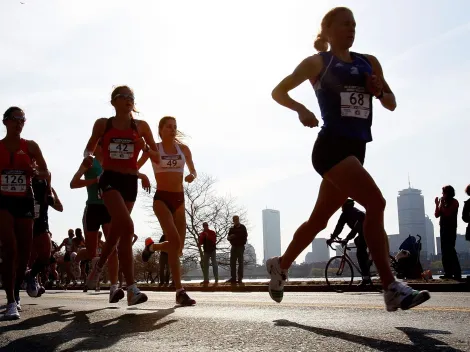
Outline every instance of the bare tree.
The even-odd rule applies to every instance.
[[[241,221],[248,229],[247,213],[244,208],[236,204],[236,199],[229,195],[222,196],[217,193],[215,187],[216,181],[212,176],[205,174],[200,174],[196,180],[190,184],[185,183],[184,188],[185,197],[186,225],[187,231],[185,245],[183,253],[182,264],[183,274],[195,268],[201,264],[203,255],[203,249],[199,242],[199,235],[202,231],[202,223],[207,222],[209,226],[216,234],[216,238],[217,258],[220,266],[229,267],[230,244],[227,240],[228,231],[233,224],[232,219],[234,215],[238,215]],[[255,264],[254,261],[247,258],[245,265]],[[155,221],[157,233],[162,232],[157,221]],[[150,201],[153,194],[146,193],[146,197]],[[146,208],[151,209],[151,205],[147,203]]]

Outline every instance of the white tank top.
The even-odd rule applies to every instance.
[[[157,148],[160,154],[160,163],[158,164],[152,162],[152,168],[153,166],[154,173],[171,172],[184,173],[185,157],[178,143],[174,143],[177,150],[177,154],[168,154],[164,151],[162,143],[158,143]]]

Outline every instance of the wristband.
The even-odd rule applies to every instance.
[[[93,156],[93,152],[86,149],[85,148],[83,155],[84,158],[87,158],[89,156]]]

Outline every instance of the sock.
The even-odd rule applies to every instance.
[[[110,291],[112,292],[116,290],[118,288],[117,284],[112,284],[110,287]]]
[[[178,294],[184,291],[184,288],[181,288],[176,290],[176,294]]]
[[[136,289],[137,289],[137,287],[135,283],[134,284],[127,286],[127,291],[132,291]]]

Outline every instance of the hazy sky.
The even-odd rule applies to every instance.
[[[470,180],[470,170],[468,158],[470,125],[466,103],[470,97],[470,80],[468,39],[470,32],[470,3],[466,1],[267,1],[92,1],[26,0],[24,5],[12,0],[2,0],[0,4],[0,108],[3,112],[11,105],[22,106],[28,118],[23,137],[39,142],[53,175],[53,184],[65,206],[62,214],[50,210],[50,225],[56,242],[67,235],[67,228],[80,226],[86,195],[86,190],[69,190],[69,182],[82,160],[82,153],[96,118],[113,116],[109,96],[114,86],[127,83],[135,90],[137,107],[156,135],[156,123],[163,116],[169,114],[177,118],[179,128],[191,137],[187,141],[192,151],[197,170],[217,177],[220,194],[232,194],[247,210],[252,227],[248,237],[263,260],[261,210],[266,207],[281,210],[282,249],[286,247],[298,225],[308,217],[314,204],[321,179],[311,166],[311,152],[318,130],[303,127],[294,113],[276,104],[270,97],[271,89],[304,58],[315,53],[312,44],[322,17],[330,8],[340,5],[350,6],[358,22],[354,51],[374,54],[382,64],[386,78],[397,98],[398,108],[392,113],[375,104],[373,131],[374,141],[368,147],[366,166],[375,178],[388,202],[385,222],[388,233],[398,233],[396,198],[399,190],[408,186],[408,173],[414,187],[423,190],[427,214],[433,215],[434,196],[439,196],[443,185],[453,184],[462,207],[466,196],[463,191]],[[151,221],[139,197],[133,212],[136,230],[141,240],[152,233]],[[306,82],[291,94],[320,116],[313,90]],[[327,237],[339,217],[337,213],[320,237]],[[153,179],[149,163],[143,170]],[[459,219],[459,232],[464,233],[464,223]],[[296,261],[303,262],[307,250]],[[437,235],[437,221],[433,218]]]

